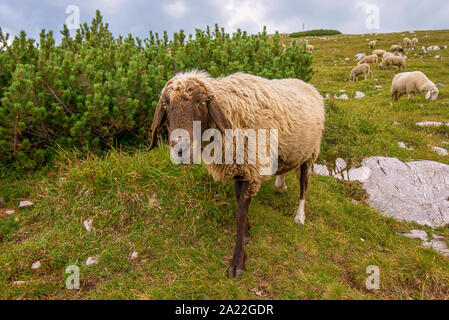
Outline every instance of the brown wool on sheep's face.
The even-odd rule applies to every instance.
[[[170,147],[178,145],[178,156],[182,158],[182,152],[186,153],[189,147],[193,145],[193,125],[196,121],[201,123],[201,134],[210,127],[210,122],[214,122],[219,130],[223,131],[231,127],[224,116],[216,105],[215,101],[208,93],[205,85],[194,79],[182,82],[168,82],[163,91],[159,102],[156,109],[152,127],[153,134],[151,142],[150,150],[156,146],[156,134],[158,129],[162,124],[164,120],[167,120],[169,137],[171,136],[173,131],[177,129],[183,129],[187,131],[190,137],[190,141],[180,141],[175,138],[170,141]],[[193,155],[190,151],[190,162],[193,162]]]

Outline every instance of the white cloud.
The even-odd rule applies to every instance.
[[[245,0],[230,0],[225,6],[221,0],[214,0],[213,2],[218,11],[221,12],[224,26],[227,32],[234,32],[238,28],[252,32],[261,32],[266,25],[269,33],[274,33],[275,31],[288,32],[297,31],[298,28],[302,23],[300,19],[296,17],[285,19],[282,22],[273,20],[270,16],[270,12],[276,8],[276,3],[272,1]]]
[[[177,0],[177,1],[164,5],[164,11],[169,15],[174,18],[179,19],[183,17],[184,17],[188,10],[186,5],[185,5],[184,1],[180,0]]]

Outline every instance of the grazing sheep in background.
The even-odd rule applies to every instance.
[[[393,78],[391,89],[391,105],[393,105],[394,101],[398,101],[402,95],[407,94],[409,99],[412,93],[415,98],[417,94],[426,93],[426,99],[437,100],[439,94],[439,90],[435,84],[430,80],[427,77],[423,72],[419,71],[413,72],[406,72],[398,74]]]
[[[413,38],[412,41],[412,46],[415,47],[419,42],[420,41],[416,38]]]
[[[401,47],[403,46],[397,45],[392,45],[390,49],[390,52],[404,52],[403,48]]]
[[[167,118],[169,137],[175,129],[183,129],[190,134],[190,141],[178,138],[171,141],[171,150],[189,162],[194,156],[194,152],[188,152],[193,142],[193,121],[201,121],[201,136],[208,128],[217,128],[221,134],[213,140],[226,140],[225,129],[275,129],[278,133],[278,150],[268,149],[271,157],[277,156],[277,173],[264,173],[277,175],[276,188],[281,191],[286,189],[284,174],[294,169],[300,181],[300,198],[299,205],[294,221],[303,225],[305,221],[304,206],[309,174],[314,162],[318,157],[325,118],[323,98],[313,86],[297,79],[268,80],[260,77],[239,72],[223,78],[212,78],[206,72],[193,71],[178,74],[166,83],[155,111],[153,123],[150,150],[156,146],[158,130]],[[234,181],[238,206],[235,217],[237,228],[236,246],[229,272],[230,276],[238,278],[245,269],[245,259],[244,244],[249,241],[248,209],[252,198],[257,194],[263,182],[271,177],[261,174],[261,169],[268,167],[260,163],[259,158],[253,165],[246,161],[242,164],[236,163],[236,155],[233,153],[233,161],[224,163],[206,163],[207,170],[215,180]],[[244,149],[246,156],[249,146],[244,143]]]
[[[390,56],[394,56],[394,54],[390,52],[385,52],[382,57],[382,61],[386,59],[385,58],[389,57]]]
[[[409,38],[405,38],[403,39],[404,47],[407,47],[405,48],[412,46],[412,42]]]
[[[403,57],[397,56],[388,56],[379,64],[379,68],[382,69],[385,67],[388,69],[391,69],[391,66],[396,65],[394,66],[398,66],[398,71],[400,71],[402,67],[403,71],[407,70],[406,69],[406,61]]]
[[[374,49],[376,46],[377,42],[378,41],[374,40],[370,42],[369,43],[369,47],[370,49]]]
[[[306,45],[306,51],[309,53],[314,53],[314,46],[312,45],[308,45],[310,44]]]
[[[349,81],[352,81],[357,82],[359,77],[359,76],[363,74],[365,76],[365,80],[367,80],[368,77],[371,73],[371,77],[373,78],[373,74],[370,69],[370,65],[366,63],[359,65],[352,69],[351,73],[350,71],[350,76]]]
[[[374,55],[374,54],[378,56],[379,57],[383,56],[386,52],[385,50],[377,49],[379,50],[375,50],[371,53]]]
[[[363,57],[358,63],[358,65],[360,65],[366,63],[377,63],[378,61],[378,56],[375,54],[372,55]]]

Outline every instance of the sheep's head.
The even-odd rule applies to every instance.
[[[430,99],[433,101],[438,100],[439,90],[436,86],[431,88],[427,91],[427,93],[425,97],[427,100]]]
[[[213,122],[222,133],[226,129],[230,128],[230,124],[217,103],[215,98],[205,82],[200,79],[193,76],[188,78],[184,73],[169,80],[163,90],[159,101],[155,111],[152,127],[152,134],[150,150],[156,146],[157,131],[166,120],[168,124],[168,131],[170,139],[170,149],[172,153],[175,152],[182,163],[186,163],[193,159],[193,152],[190,152],[194,137],[194,122],[201,124],[201,135],[205,130],[209,129]],[[188,138],[184,135],[177,135],[181,128],[183,133],[188,132]]]

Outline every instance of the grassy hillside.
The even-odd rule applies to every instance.
[[[0,210],[0,298],[7,299],[314,299],[449,299],[449,260],[432,250],[422,248],[419,241],[406,238],[400,234],[417,228],[449,238],[449,228],[431,229],[383,217],[364,203],[366,196],[358,184],[337,182],[333,178],[312,176],[306,208],[306,225],[302,227],[292,223],[299,197],[299,186],[293,173],[287,176],[289,191],[281,195],[274,191],[274,179],[266,183],[251,204],[250,213],[252,241],[247,247],[247,273],[238,281],[226,278],[234,244],[233,216],[236,203],[232,185],[212,181],[203,166],[175,166],[170,162],[167,145],[149,153],[144,150],[113,151],[102,157],[86,154],[61,152],[57,164],[30,175],[8,173],[0,185],[0,196],[5,197],[7,208],[16,208],[19,200],[32,200],[36,206],[9,216]],[[386,48],[411,34],[407,34],[341,35],[322,38],[312,37],[308,41],[315,46],[314,68],[316,72],[311,82],[325,95],[334,96],[344,89],[351,99],[346,101],[331,98],[326,101],[327,123],[320,161],[330,164],[339,156],[356,165],[366,156],[390,156],[405,160],[429,159],[449,164],[449,157],[439,157],[428,145],[444,147],[443,141],[449,142],[449,127],[419,128],[414,123],[421,121],[449,121],[449,86],[440,88],[440,99],[435,102],[426,101],[423,96],[409,101],[404,97],[392,108],[389,103],[389,88],[395,71],[378,70],[372,65],[375,80],[348,83],[349,73],[355,63],[354,54],[368,51],[368,40],[378,39],[378,48]],[[408,70],[423,70],[434,82],[449,85],[449,50],[445,49],[425,56],[421,50],[408,52]],[[426,31],[417,33],[422,46],[449,45],[449,31]],[[65,268],[73,263],[81,268],[81,287],[80,291],[65,289]],[[379,265],[381,273],[381,290],[369,291],[364,287],[368,265]],[[93,231],[88,234],[82,223],[89,218],[93,219]],[[86,258],[99,255],[99,264],[86,266]],[[411,152],[397,147],[398,140],[414,148]],[[355,91],[363,91],[367,96],[360,100],[354,99]],[[42,268],[32,270],[30,265],[39,260]],[[130,259],[131,252],[137,252],[138,258]],[[13,281],[25,281],[19,286]]]

